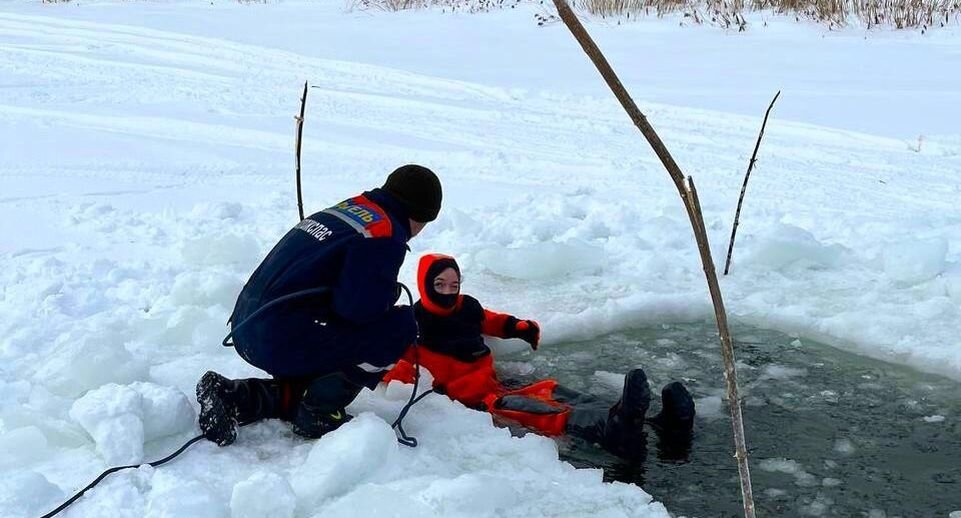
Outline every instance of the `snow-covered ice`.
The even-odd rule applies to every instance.
[[[327,440],[315,442],[304,463],[295,470],[292,476],[294,491],[302,505],[309,509],[313,509],[324,500],[342,495],[375,476],[379,471],[389,465],[397,454],[398,446],[395,435],[389,424],[371,414],[361,414],[339,429],[331,433]]]
[[[292,119],[303,80],[311,81],[304,141],[305,202],[312,211],[379,183],[397,165],[418,161],[438,171],[445,184],[445,206],[439,220],[412,242],[412,257],[433,250],[457,255],[465,272],[465,288],[492,307],[536,318],[543,324],[545,346],[636,325],[705,319],[713,315],[689,225],[671,182],[562,25],[534,25],[535,5],[481,15],[345,11],[341,2],[86,2],[52,5],[16,0],[0,5],[0,315],[0,508],[22,515],[40,515],[113,463],[159,459],[193,435],[193,383],[210,367],[234,377],[261,375],[220,343],[233,299],[263,255],[296,220],[292,176]],[[836,31],[763,14],[746,35],[706,27],[679,27],[671,17],[616,26],[594,20],[589,27],[683,169],[696,178],[716,263],[722,265],[734,207],[764,108],[775,90],[782,89],[747,194],[731,273],[721,282],[730,318],[961,379],[961,143],[956,59],[961,46],[958,28],[916,33]],[[553,441],[531,435],[520,439],[492,426],[489,417],[432,395],[410,413],[407,430],[422,441],[414,451],[395,445],[389,428],[409,389],[395,386],[364,393],[350,410],[359,416],[339,433],[315,442],[300,441],[280,422],[245,427],[237,445],[223,450],[202,442],[168,465],[116,473],[67,511],[66,516],[256,516],[258,491],[274,488],[278,516],[354,516],[388,512],[401,516],[666,516],[666,510],[636,486],[603,483],[600,472],[562,464]],[[764,465],[815,486],[786,460]],[[720,398],[698,401],[700,410],[723,416]],[[619,373],[598,373],[597,383],[617,389]],[[415,261],[406,262],[401,279],[412,285]],[[836,451],[851,454],[854,443],[840,438]],[[814,498],[807,507],[816,513],[826,502]]]
[[[143,463],[143,445],[145,441],[152,441],[162,437],[188,432],[193,429],[196,419],[194,411],[184,394],[172,388],[157,385],[153,383],[136,382],[125,386],[109,384],[88,392],[72,405],[69,414],[96,442],[98,451],[107,463],[113,465]]]
[[[52,509],[65,498],[63,491],[46,479],[43,475],[31,470],[17,470],[6,474],[0,486],[0,506],[5,516],[26,516],[38,514],[40,510]],[[5,453],[10,450],[4,449]]]
[[[230,502],[231,518],[292,518],[296,509],[297,497],[289,482],[283,475],[272,472],[257,471],[245,480],[238,482],[233,489]]]
[[[907,285],[914,285],[931,279],[944,272],[946,264],[945,260],[948,249],[948,243],[944,238],[938,237],[933,239],[921,240],[915,239],[893,243],[882,251],[885,272],[890,278]]]
[[[0,434],[0,446],[5,454],[0,462],[0,466],[9,469],[14,469],[24,465],[33,463],[51,454],[46,436],[37,426],[24,426],[9,430]]]

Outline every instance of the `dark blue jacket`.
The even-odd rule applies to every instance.
[[[302,321],[304,325],[315,325],[320,321],[337,319],[354,324],[370,323],[385,315],[397,299],[397,276],[405,257],[410,232],[409,219],[405,210],[391,195],[380,189],[375,189],[309,216],[289,231],[275,246],[252,275],[239,296],[231,320],[235,327],[263,305],[282,296],[308,289],[324,287],[329,288],[329,293],[296,298],[267,309],[255,318],[257,329],[282,334],[297,331],[287,328]]]

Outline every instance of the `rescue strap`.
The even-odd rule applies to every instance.
[[[236,332],[255,318],[263,313],[268,309],[275,307],[281,303],[294,299],[312,295],[319,295],[331,290],[327,287],[318,287],[294,292],[277,298],[260,307],[250,315],[238,324],[231,327],[231,331],[226,335],[222,342],[223,347],[231,347],[234,345],[231,340]]]
[[[412,346],[414,354],[415,365],[414,366],[414,382],[410,398],[400,412],[397,418],[392,424],[392,428],[396,428],[401,436],[397,439],[399,443],[412,448],[417,447],[419,441],[414,437],[408,436],[403,427],[402,422],[412,406],[434,391],[430,389],[419,395],[417,393],[419,382],[419,356],[416,338]],[[398,282],[398,286],[406,292],[410,303],[410,307],[413,307],[413,298],[411,293],[407,286]]]
[[[110,474],[121,470],[140,467],[142,464],[129,465],[113,467],[106,470],[92,482],[54,510],[42,516],[42,518],[48,518],[52,517],[65,509],[82,496],[87,491],[95,486]],[[156,467],[161,465],[171,460],[179,455],[190,446],[199,440],[204,439],[204,435],[198,435],[188,441],[176,451],[163,459],[148,463],[149,466]]]
[[[397,429],[401,436],[397,439],[399,443],[412,448],[417,447],[418,443],[417,439],[407,435],[403,427],[402,422],[412,406],[420,401],[430,394],[435,392],[433,389],[429,389],[417,396],[417,392],[419,381],[419,356],[416,340],[412,347],[413,347],[415,363],[414,380],[413,386],[410,398],[398,415],[397,419],[392,423],[392,427]]]

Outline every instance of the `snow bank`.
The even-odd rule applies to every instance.
[[[507,430],[493,427],[490,414],[470,410],[442,396],[429,396],[409,412],[404,428],[421,442],[417,448],[400,447],[389,424],[405,403],[410,385],[395,384],[372,391],[365,390],[347,410],[357,417],[320,440],[306,441],[291,434],[288,423],[269,421],[241,428],[237,444],[226,449],[201,441],[177,460],[157,469],[145,467],[116,474],[80,501],[70,510],[78,515],[143,516],[205,516],[243,518],[263,516],[357,516],[476,517],[583,516],[587,514],[616,517],[653,518],[668,517],[664,507],[635,485],[604,483],[601,470],[575,468],[558,460],[557,445],[550,439],[534,435],[514,439]],[[126,391],[112,388],[115,401]],[[396,397],[386,396],[391,389]]]
[[[145,442],[187,431],[194,427],[195,415],[192,407],[184,394],[174,389],[150,383],[139,382],[128,385],[109,384],[89,392],[75,402],[70,409],[70,417],[82,426],[95,441],[99,452],[106,462],[111,465],[134,464],[143,461],[143,446]]]
[[[836,267],[841,263],[846,248],[836,244],[830,245],[822,243],[811,233],[799,227],[785,224],[777,224],[748,243],[749,252],[744,259],[745,263],[759,269],[768,270],[783,270],[791,267],[821,269]]]
[[[882,252],[884,272],[893,280],[906,284],[916,284],[931,279],[944,271],[946,264],[946,257],[948,250],[948,242],[942,238],[923,240],[909,240],[897,242],[886,246]]]
[[[505,510],[515,506],[523,499],[523,495],[509,482],[487,475],[465,474],[449,480],[439,480],[431,483],[424,493],[424,499],[432,504],[437,509],[440,516],[486,516],[503,514]]]
[[[46,436],[37,426],[25,426],[0,433],[0,449],[5,453],[0,460],[0,468],[13,469],[34,463],[47,457],[50,453]]]
[[[78,396],[86,391],[100,386],[109,382],[126,383],[140,379],[146,374],[146,365],[132,356],[124,347],[120,341],[102,336],[81,336],[75,335],[67,335],[58,340],[50,357],[37,371],[34,380],[42,383],[56,393],[66,396]],[[105,369],[104,365],[110,365],[111,369]]]
[[[445,515],[439,513],[424,503],[398,490],[375,486],[366,486],[361,488],[361,491],[353,492],[338,499],[322,512],[311,515],[315,518],[324,518],[328,517],[341,518],[351,518],[357,515],[357,508],[363,509],[372,516],[414,516],[428,518],[440,518]]]
[[[382,420],[371,414],[362,414],[314,445],[303,464],[294,471],[291,484],[301,506],[305,510],[315,509],[324,500],[342,495],[375,476],[380,468],[389,464],[397,453],[398,444],[392,428]]]
[[[961,135],[935,135],[925,136],[921,135],[916,143],[915,149],[922,153],[931,153],[954,157],[961,156]]]
[[[364,482],[331,503],[330,510],[337,516],[348,516],[349,509],[371,513],[387,509],[391,499],[397,498],[396,516],[526,516],[546,514],[561,516],[581,516],[588,513],[604,516],[659,516],[667,511],[635,486],[623,484],[604,484],[600,470],[578,469],[557,461],[557,444],[550,439],[531,434],[520,438],[511,437],[507,430],[492,427],[490,414],[470,410],[441,396],[429,396],[415,407],[405,420],[405,429],[421,442],[417,448],[388,449],[393,460],[375,472],[365,472]],[[377,423],[378,418],[361,412],[372,411],[383,419],[392,419],[405,401],[390,401],[382,397],[385,387],[372,392],[366,390],[348,410],[361,413],[367,433],[389,427],[385,422]],[[322,451],[318,444],[311,453]]]
[[[271,472],[257,471],[246,479],[234,485],[230,501],[231,518],[293,518],[296,507],[297,496],[286,478],[276,473]]]
[[[548,242],[520,248],[495,248],[482,250],[477,253],[478,264],[495,274],[510,278],[527,280],[554,279],[577,272],[589,274],[601,268],[604,263],[601,249],[582,241],[564,243]]]
[[[5,516],[26,516],[37,513],[38,509],[53,509],[65,497],[63,491],[40,474],[33,471],[18,470],[10,474],[0,478],[0,506]],[[4,448],[4,457],[7,452],[13,451]]]
[[[214,518],[228,518],[229,514],[224,500],[218,491],[196,480],[184,480],[179,477],[172,476],[161,471],[157,471],[150,479],[151,488],[148,494],[148,502],[146,509],[145,518],[162,518],[178,516],[202,516]]]

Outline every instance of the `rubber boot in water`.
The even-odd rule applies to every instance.
[[[213,371],[207,371],[196,386],[197,399],[201,409],[199,419],[199,425],[205,438],[221,446],[227,446],[236,440],[238,426],[251,423],[268,418],[284,418],[283,399],[284,385],[281,381],[266,379],[255,379],[231,380]]]
[[[306,438],[316,439],[338,428],[350,420],[351,416],[347,414],[345,408],[357,395],[362,387],[353,383],[342,373],[337,372],[316,379],[308,385],[296,410],[292,420],[294,432]]]
[[[643,430],[646,414],[649,407],[651,394],[647,377],[644,371],[640,368],[629,371],[625,377],[624,389],[620,400],[610,409],[605,428],[604,440],[602,444],[607,450],[619,456],[631,458],[640,455],[646,451],[646,437]]]
[[[688,390],[679,382],[674,381],[664,386],[661,391],[662,409],[658,414],[648,421],[663,435],[676,435],[679,439],[691,435],[693,428],[694,418],[696,413],[694,400]]]

